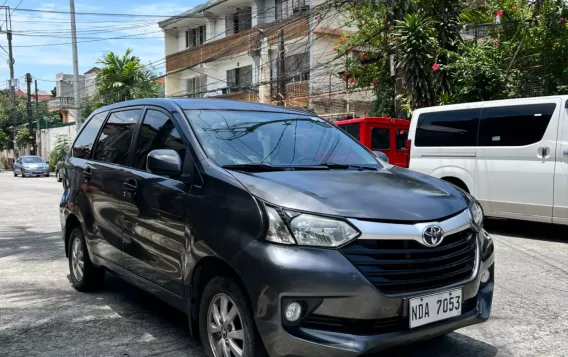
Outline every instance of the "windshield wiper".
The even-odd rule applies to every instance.
[[[235,164],[223,165],[222,167],[226,169],[233,170],[256,172],[280,171],[286,171],[291,169],[289,167],[275,166],[270,166],[272,165],[257,163],[259,164],[252,163],[247,164]]]
[[[375,167],[361,165],[345,164],[333,163],[329,162],[327,163],[323,163],[319,165],[327,167],[330,169],[342,169],[346,170],[348,169],[369,170],[375,171],[379,169]]]

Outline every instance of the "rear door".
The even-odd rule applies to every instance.
[[[395,128],[393,133],[394,139],[394,146],[391,150],[391,155],[390,159],[392,164],[403,167],[406,165],[406,142],[408,138],[408,129],[404,128]]]
[[[93,252],[103,258],[120,266],[124,265],[122,259],[123,216],[121,211],[123,196],[123,184],[131,151],[132,140],[136,125],[142,113],[142,108],[126,108],[111,112],[98,137],[91,160],[86,162],[83,169],[84,184],[82,186],[91,204],[94,220],[94,227]]]
[[[380,151],[384,153],[389,157],[389,162],[392,158],[391,153],[391,148],[393,144],[392,132],[390,128],[376,126],[372,125],[371,128],[371,151]]]
[[[186,149],[186,145],[171,115],[166,111],[153,107],[148,107],[137,135],[137,140],[131,166],[125,173],[123,180],[125,186],[123,207],[124,219],[123,252],[126,269],[174,293],[179,296],[183,296],[182,273],[182,256],[187,243],[184,237],[185,231],[184,210],[186,206],[190,186],[184,182],[189,182],[193,165],[192,156]],[[185,171],[189,173],[183,177],[172,178],[153,174],[146,170],[147,155],[153,150],[168,149],[174,150],[180,155]]]
[[[486,214],[501,217],[526,219],[538,221],[551,222],[553,205],[553,181],[556,153],[556,143],[558,131],[558,120],[560,109],[560,99],[528,99],[488,103],[482,107],[479,129],[476,172],[476,198],[482,202]]]

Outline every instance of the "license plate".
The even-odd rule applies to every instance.
[[[410,328],[414,328],[420,326],[430,323],[461,315],[462,305],[462,293],[461,289],[456,289],[436,294],[409,299],[409,322]]]

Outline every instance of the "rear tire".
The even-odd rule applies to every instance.
[[[105,272],[104,269],[94,266],[90,260],[84,236],[81,228],[77,227],[73,229],[70,235],[68,249],[70,275],[72,284],[75,289],[82,292],[95,290],[100,287],[104,279]]]
[[[15,178],[16,177],[18,176],[15,170],[14,170],[13,174]]]
[[[254,323],[252,311],[244,294],[238,284],[228,276],[219,276],[214,278],[207,284],[202,295],[199,313],[199,330],[206,357],[224,357],[223,350],[229,351],[229,356],[237,355],[236,353],[230,354],[233,349],[240,349],[243,357],[265,357],[266,353],[263,345]],[[223,301],[227,303],[227,308],[223,312]],[[215,354],[213,349],[220,351]]]

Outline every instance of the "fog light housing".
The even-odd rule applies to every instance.
[[[481,283],[485,284],[486,283],[490,280],[491,274],[489,270],[486,270],[482,272],[480,279]]]
[[[294,322],[298,321],[302,314],[302,307],[300,303],[296,302],[291,302],[286,306],[285,311],[285,319],[289,322]]]

